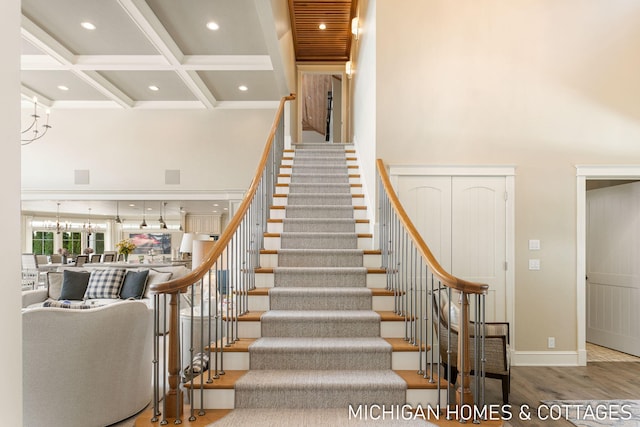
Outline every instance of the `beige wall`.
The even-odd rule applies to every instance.
[[[526,356],[547,350],[547,336],[556,336],[556,352],[577,351],[576,288],[576,164],[627,164],[640,162],[640,12],[640,2],[628,0],[520,0],[462,0],[454,2],[446,0],[376,0],[376,154],[389,164],[514,165],[516,169],[515,249],[516,253],[515,306],[516,350]],[[542,249],[533,256],[528,252],[527,239],[541,239]],[[541,259],[541,271],[528,271],[528,259],[532,257]],[[356,119],[356,139],[363,143]]]
[[[6,384],[10,384],[10,391],[5,392],[0,400],[0,411],[2,415],[2,425],[22,426],[22,340],[20,274],[20,149],[18,131],[20,127],[19,105],[20,93],[20,4],[20,0],[5,0],[0,3],[0,38],[2,42],[2,53],[3,63],[0,69],[0,91],[2,98],[0,105],[0,140],[3,146],[0,158],[0,179],[2,183],[2,208],[0,212],[0,220],[4,224],[2,249],[0,249],[0,267],[3,277],[3,286],[0,286],[0,299],[4,305],[0,311],[0,339],[3,344],[1,357],[2,365],[9,368],[3,375]]]
[[[51,115],[52,128],[42,140],[22,149],[22,189],[28,191],[41,191],[54,190],[60,192],[88,191],[94,194],[104,191],[115,192],[152,191],[156,194],[185,191],[220,192],[236,190],[245,191],[251,182],[275,115],[275,109],[254,110],[69,110],[57,109]],[[90,173],[90,185],[74,185],[74,169],[88,169]],[[167,170],[180,170],[180,185],[165,185],[165,172]]]

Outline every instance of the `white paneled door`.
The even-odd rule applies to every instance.
[[[632,183],[588,191],[586,198],[587,221],[586,226],[586,266],[587,270],[586,295],[586,340],[593,343],[635,355],[640,357],[640,255],[640,183]]]
[[[442,266],[453,275],[471,281],[489,284],[490,290],[486,303],[486,321],[507,321],[506,301],[506,177],[480,176],[398,176],[397,181],[397,190],[399,198],[412,221]]]

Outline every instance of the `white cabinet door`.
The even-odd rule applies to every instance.
[[[486,301],[486,321],[506,321],[506,273],[505,269],[506,257],[506,179],[502,177],[399,176],[398,176],[397,183],[398,196],[407,213],[440,264],[453,275],[468,280],[488,284],[491,289]]]
[[[587,250],[586,331],[586,341],[635,355],[640,357],[640,275],[640,182],[587,191],[587,215],[586,246]]]
[[[486,315],[488,321],[506,321],[506,202],[505,197],[506,187],[505,177],[454,177],[452,183],[452,274],[463,279],[489,285],[489,293],[486,299]]]

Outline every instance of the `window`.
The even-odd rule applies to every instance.
[[[54,246],[53,237],[53,232],[35,231],[33,234],[32,252],[35,254],[44,254],[48,255],[53,254],[53,244]]]
[[[97,232],[99,233],[94,233],[95,235],[95,243],[94,241],[95,248],[94,246],[95,253],[100,254],[104,253],[105,243],[105,233],[103,233]]]
[[[63,235],[62,247],[67,250],[69,254],[81,254],[83,249],[82,246],[82,236],[80,232],[64,232]]]

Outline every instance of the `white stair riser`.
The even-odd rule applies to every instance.
[[[394,298],[393,296],[373,296],[372,301],[372,310],[377,311],[393,311],[395,307]]]
[[[386,275],[378,273],[370,273],[366,275],[366,280],[367,288],[378,289],[386,289]],[[255,275],[255,282],[257,288],[270,288],[274,287],[274,273],[259,273]]]
[[[365,254],[363,258],[363,266],[367,268],[380,268],[382,262],[381,255],[375,254]],[[272,268],[278,266],[278,254],[260,254],[260,266],[266,268]]]
[[[408,389],[406,393],[406,403],[416,409],[419,405],[423,408],[426,417],[427,416],[428,407],[435,408],[439,405],[445,405],[447,397],[446,394],[446,389],[440,389],[440,403],[438,400],[438,389]],[[432,419],[432,423],[438,420]],[[444,419],[443,415],[440,419]]]
[[[190,405],[195,408],[199,408],[203,407],[207,409],[234,409],[235,405],[235,389],[206,389],[204,390],[202,402],[205,405],[201,405],[201,401],[200,390],[196,389],[194,392],[194,402]]]
[[[280,237],[265,237],[263,247],[267,250],[277,250],[281,248]],[[373,241],[372,237],[358,237],[357,242],[357,249],[368,250],[372,249]]]
[[[404,351],[402,352],[392,352],[392,365],[391,369],[396,370],[413,370],[418,371],[420,367],[419,361],[420,355],[419,351],[411,352]]]

